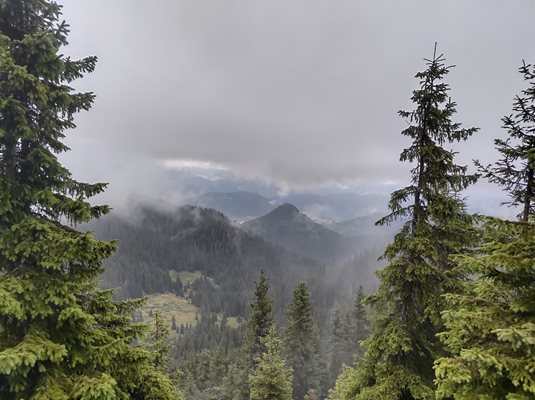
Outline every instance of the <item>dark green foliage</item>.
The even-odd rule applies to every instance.
[[[154,318],[148,338],[148,348],[151,354],[153,365],[160,370],[167,373],[170,369],[170,361],[169,354],[171,350],[171,342],[169,336],[169,329],[168,325],[162,316],[160,311],[156,311],[154,314]]]
[[[262,340],[268,333],[274,324],[273,319],[273,301],[268,295],[270,284],[262,270],[260,277],[255,286],[254,298],[249,309],[249,315],[247,323],[247,329],[245,337],[245,347],[248,357],[253,360],[263,353],[265,349]]]
[[[288,325],[285,331],[284,344],[285,356],[289,367],[293,368],[293,391],[295,398],[302,399],[310,389],[319,390],[320,383],[319,376],[320,375],[318,354],[319,340],[317,329],[313,319],[311,302],[309,290],[304,282],[299,282],[295,288],[293,294],[292,301],[288,307]]]
[[[270,284],[263,271],[261,271],[260,279],[256,282],[253,301],[250,305],[249,315],[244,340],[239,354],[229,368],[229,371],[225,380],[225,399],[234,400],[247,399],[249,395],[249,375],[256,367],[260,355],[266,351],[265,344],[263,340],[274,326],[273,315],[273,301],[268,295]]]
[[[355,349],[355,356],[361,356],[363,353],[361,342],[368,338],[370,331],[370,324],[369,322],[366,308],[364,304],[365,296],[363,287],[359,285],[354,301],[354,303],[349,315],[349,324],[351,331],[351,336]]]
[[[456,111],[455,105],[448,96],[449,86],[442,80],[451,68],[444,65],[443,57],[434,55],[433,59],[427,61],[427,69],[415,75],[420,81],[420,88],[413,92],[412,100],[417,108],[411,112],[400,111],[400,116],[407,118],[410,125],[401,133],[412,139],[412,144],[401,153],[400,160],[415,163],[412,173],[411,185],[393,192],[389,205],[391,213],[377,223],[382,225],[401,218],[407,221],[383,254],[389,264],[378,273],[380,284],[378,291],[367,299],[377,316],[371,337],[365,342],[366,353],[364,359],[358,362],[355,370],[346,370],[332,395],[332,399],[379,399],[383,400],[434,399],[433,364],[436,357],[442,354],[442,346],[435,335],[441,328],[440,312],[443,302],[442,295],[457,289],[460,281],[449,255],[463,252],[473,241],[472,217],[467,213],[459,192],[475,181],[477,176],[466,174],[467,167],[454,164],[454,152],[441,147],[451,142],[465,140],[475,132],[475,128],[465,129],[451,120]]]
[[[275,333],[275,329],[273,325],[266,336],[261,339],[261,347],[264,349],[262,353],[256,360],[256,365],[253,372],[249,377],[250,400],[292,400],[292,370],[286,366],[280,350],[281,344]]]
[[[364,301],[365,295],[361,285],[356,294],[353,305],[347,312],[337,307],[333,312],[331,334],[329,367],[328,388],[332,387],[341,371],[344,364],[348,366],[353,364],[355,357],[360,358],[363,354],[363,349],[361,342],[369,337],[370,330],[370,326]]]
[[[466,282],[463,294],[447,294],[448,308],[442,313],[446,330],[439,335],[452,354],[438,359],[436,366],[437,398],[455,398],[461,400],[480,398],[491,400],[506,399],[528,400],[535,397],[535,229],[533,222],[535,211],[533,200],[533,169],[535,165],[535,70],[531,71],[529,65],[523,64],[520,70],[526,80],[530,81],[530,88],[523,91],[524,97],[517,97],[513,108],[516,114],[503,118],[504,125],[511,137],[505,141],[495,140],[502,157],[495,165],[486,168],[487,178],[505,188],[512,200],[509,204],[521,207],[520,222],[503,221],[495,218],[487,218],[483,224],[481,244],[472,255],[465,255],[457,257],[460,268],[477,279]],[[511,139],[517,140],[516,146],[511,143]]]
[[[505,140],[499,139],[495,140],[496,149],[501,153],[501,157],[495,164],[484,167],[477,163],[487,179],[502,186],[512,199],[506,203],[512,206],[520,206],[522,210],[518,217],[526,223],[530,214],[534,214],[535,208],[535,67],[524,62],[519,71],[529,86],[522,91],[522,95],[515,98],[513,106],[513,114],[502,118],[503,128],[507,130],[509,137]]]
[[[217,350],[221,352],[225,355],[228,355],[241,344],[245,327],[241,325],[235,328],[228,325],[224,316],[218,324],[217,315],[209,314],[201,314],[199,321],[194,327],[184,327],[182,324],[180,330],[181,335],[176,339],[173,347],[172,354],[174,360],[180,362],[188,357],[189,354],[196,353],[204,349],[211,350]]]
[[[142,326],[132,324],[131,316],[140,301],[112,302],[112,292],[97,289],[96,278],[103,270],[101,262],[117,248],[116,243],[96,241],[91,233],[82,233],[65,226],[65,222],[77,224],[108,213],[108,206],[92,206],[87,199],[102,191],[106,185],[77,182],[57,158],[57,154],[69,150],[62,141],[66,129],[74,128],[74,114],[81,110],[88,110],[94,98],[93,93],[77,93],[69,86],[71,82],[94,69],[97,58],[91,57],[75,61],[61,54],[60,49],[67,44],[67,25],[60,20],[60,6],[53,2],[42,0],[5,0],[0,2],[0,396],[2,400],[26,399],[90,399],[95,400],[134,399],[176,399],[180,397],[167,377],[152,365],[150,353],[143,347],[131,345],[145,332]]]
[[[328,369],[327,386],[331,388],[334,384],[341,371],[342,365],[350,365],[353,361],[355,348],[351,339],[351,333],[347,322],[349,320],[343,310],[337,307],[333,312],[330,336],[329,358]]]
[[[251,366],[248,363],[248,358],[243,355],[243,353],[239,353],[230,364],[226,375],[223,382],[223,395],[222,399],[227,400],[248,400],[249,396],[248,375],[251,370]]]
[[[199,352],[193,352],[183,361],[178,366],[180,386],[184,392],[187,400],[221,400],[223,397],[223,382],[227,372],[228,363],[228,359],[220,350],[213,350],[205,349]]]
[[[495,400],[509,399],[526,400],[535,398],[535,226],[518,222],[509,222],[488,218],[483,227],[483,240],[475,255],[459,257],[460,267],[480,278],[467,283],[463,294],[451,294],[447,296],[449,308],[443,315],[447,331],[441,334],[441,338],[451,351],[451,356],[438,359],[436,364],[437,388],[437,398],[454,398],[460,400],[478,399]]]

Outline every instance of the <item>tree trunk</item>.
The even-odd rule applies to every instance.
[[[524,208],[522,214],[522,221],[528,223],[530,214],[532,200],[534,196],[534,182],[535,178],[534,173],[534,168],[528,168],[527,177],[527,184],[524,199]]]

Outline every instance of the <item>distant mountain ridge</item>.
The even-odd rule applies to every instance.
[[[361,194],[350,192],[343,192],[323,195],[315,194],[292,194],[285,196],[277,196],[267,197],[257,193],[248,191],[236,191],[232,192],[208,192],[190,199],[185,203],[214,209],[220,211],[230,218],[242,221],[262,216],[270,212],[280,205],[286,203],[292,204],[313,219],[320,221],[343,221],[368,215],[381,210],[386,207],[388,197],[377,194]]]
[[[302,213],[292,204],[285,203],[266,215],[243,223],[245,229],[293,252],[300,255],[314,258],[323,262],[334,262],[347,258],[354,250],[354,241],[343,236],[321,225]]]
[[[385,209],[388,201],[388,197],[383,195],[377,194],[346,192],[335,193],[319,195],[317,194],[291,194],[283,198],[283,201],[293,204],[304,213],[320,220],[343,221],[368,215]]]

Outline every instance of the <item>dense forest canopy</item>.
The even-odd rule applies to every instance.
[[[141,199],[116,213],[107,205],[94,205],[108,185],[77,180],[62,160],[68,149],[66,134],[76,128],[75,115],[90,110],[96,94],[77,90],[79,80],[97,67],[97,56],[74,59],[67,56],[69,27],[62,17],[62,6],[51,0],[0,0],[0,398],[8,400],[248,400],[433,400],[446,399],[527,400],[535,397],[535,66],[526,60],[518,64],[522,87],[513,99],[511,111],[503,110],[502,134],[495,137],[496,160],[465,165],[456,160],[473,158],[467,146],[454,150],[459,143],[470,142],[490,133],[461,124],[448,82],[452,68],[435,45],[432,57],[425,59],[410,99],[413,108],[397,113],[407,125],[400,133],[405,141],[398,160],[410,165],[408,179],[386,199],[383,193],[348,193],[344,187],[333,193],[281,190],[271,183],[218,175],[175,175],[197,188],[219,187],[221,191],[205,190],[177,200],[169,189],[165,203]],[[486,180],[509,199],[503,203],[517,218],[504,219],[470,212],[466,192],[480,180]]]

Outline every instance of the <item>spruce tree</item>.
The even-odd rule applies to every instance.
[[[341,371],[343,365],[349,366],[354,364],[355,359],[361,358],[363,354],[362,342],[369,336],[370,327],[366,308],[364,304],[365,297],[363,288],[360,286],[356,293],[353,305],[349,311],[345,313],[340,309],[335,309],[333,315],[333,319],[331,335],[331,355],[329,367],[329,387],[332,387]]]
[[[447,295],[449,309],[443,312],[446,329],[440,336],[453,354],[436,361],[437,398],[454,398],[459,400],[480,399],[493,400],[512,399],[525,400],[535,398],[535,225],[518,222],[503,221],[490,217],[483,226],[483,243],[476,254],[459,257],[460,266],[479,278],[475,281],[468,282],[464,293]]]
[[[513,113],[502,118],[503,128],[507,130],[509,136],[506,140],[496,139],[495,143],[497,150],[501,153],[501,157],[495,164],[484,167],[479,163],[477,163],[484,175],[489,181],[502,186],[509,195],[511,200],[505,203],[511,206],[521,206],[519,217],[523,222],[528,222],[529,215],[534,213],[535,209],[535,67],[524,62],[519,71],[529,86],[522,91],[522,95],[516,95],[513,106]]]
[[[150,350],[153,365],[160,370],[167,373],[170,369],[169,362],[170,362],[169,355],[172,346],[169,337],[169,328],[160,311],[156,310],[152,324],[148,339],[148,349]]]
[[[285,353],[288,364],[293,370],[293,390],[294,396],[298,399],[302,399],[310,389],[319,390],[320,383],[319,374],[318,348],[319,344],[318,332],[313,319],[311,302],[309,290],[305,282],[299,282],[293,292],[292,300],[288,308],[288,325],[285,332]]]
[[[245,339],[245,345],[247,355],[253,365],[255,359],[265,350],[262,340],[269,332],[273,325],[273,301],[268,295],[270,285],[268,280],[263,271],[261,271],[261,275],[259,279],[255,284],[254,298],[249,309],[249,317],[247,323],[247,329]]]
[[[488,178],[504,188],[512,199],[509,205],[521,207],[518,222],[487,218],[483,224],[481,244],[474,255],[458,256],[459,266],[476,279],[466,282],[464,293],[447,295],[448,309],[443,312],[446,331],[439,335],[451,352],[450,356],[441,358],[436,362],[437,398],[455,397],[460,400],[482,398],[490,400],[507,399],[535,399],[535,209],[533,201],[535,156],[535,69],[524,63],[520,71],[530,83],[530,87],[523,91],[524,97],[517,97],[513,108],[516,114],[502,119],[511,137],[505,141],[495,140],[502,157],[495,165],[485,168]],[[516,140],[516,145],[511,144],[510,139]]]
[[[458,194],[477,179],[475,175],[467,175],[467,167],[454,164],[454,152],[443,147],[452,142],[465,140],[475,132],[476,128],[464,129],[452,120],[457,105],[448,97],[449,85],[442,80],[452,67],[445,66],[443,55],[437,56],[435,51],[433,58],[427,61],[427,69],[416,74],[421,87],[413,92],[412,100],[416,106],[413,112],[399,111],[400,116],[407,119],[409,126],[401,133],[412,140],[412,144],[401,153],[400,160],[416,164],[411,171],[411,184],[392,193],[389,205],[391,213],[377,223],[385,224],[398,219],[407,221],[383,254],[389,264],[378,273],[380,284],[378,291],[367,299],[377,315],[370,338],[365,341],[366,356],[357,363],[356,370],[345,371],[343,375],[344,387],[338,386],[338,393],[345,393],[347,399],[372,399],[391,400],[434,399],[434,360],[442,354],[443,348],[436,335],[442,328],[440,313],[443,303],[442,294],[459,289],[460,278],[449,255],[463,252],[474,240],[472,218],[466,211],[464,201]]]
[[[230,367],[224,383],[224,400],[241,400],[249,398],[249,376],[255,367],[260,355],[266,350],[263,338],[266,337],[274,325],[273,316],[273,301],[268,295],[270,285],[268,280],[263,271],[261,271],[260,278],[255,284],[254,298],[250,305],[246,331],[241,350],[234,362]]]
[[[350,330],[347,323],[348,319],[341,308],[337,307],[333,312],[330,339],[329,363],[328,374],[328,387],[332,386],[340,373],[343,365],[349,365],[353,360],[353,353],[354,349],[353,342],[350,335]]]
[[[151,364],[149,352],[143,347],[132,344],[144,333],[143,326],[133,324],[131,316],[139,301],[113,302],[112,291],[99,290],[96,279],[103,271],[102,260],[114,252],[118,244],[96,240],[91,233],[82,233],[66,225],[85,222],[109,212],[108,206],[93,206],[86,200],[106,188],[102,183],[90,184],[76,181],[56,157],[69,148],[62,142],[65,130],[74,128],[74,115],[79,111],[89,109],[94,98],[93,93],[77,93],[69,84],[95,68],[96,56],[74,61],[59,52],[67,42],[68,25],[60,20],[61,8],[55,2],[43,0],[5,0],[0,2],[0,398],[5,400],[26,399],[90,399],[95,400],[134,399],[175,399],[179,397],[168,378]]]
[[[286,366],[280,350],[281,344],[280,340],[276,337],[274,326],[272,326],[267,335],[261,339],[262,347],[264,351],[256,360],[256,366],[253,372],[249,377],[250,397],[251,400],[292,400],[292,370]],[[295,397],[300,399],[303,397]]]
[[[352,340],[352,344],[354,348],[353,353],[356,356],[362,356],[363,352],[361,343],[369,337],[369,322],[364,302],[365,298],[363,287],[359,285],[352,308],[349,314],[349,320],[348,324],[350,331],[348,335]]]

